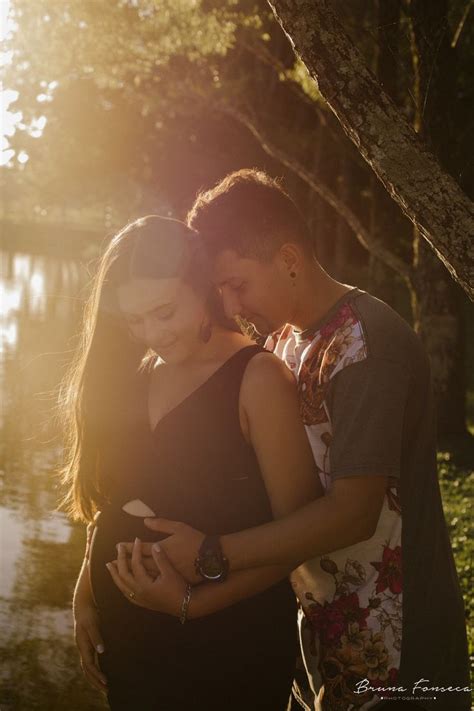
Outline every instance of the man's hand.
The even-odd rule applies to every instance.
[[[107,681],[98,664],[97,655],[104,651],[104,647],[99,628],[99,623],[97,610],[92,605],[80,604],[76,602],[73,609],[74,619],[74,633],[76,645],[78,649],[80,657],[82,670],[88,682],[95,688],[104,693],[107,691]]]
[[[165,554],[174,567],[189,583],[196,584],[203,581],[202,577],[196,573],[194,562],[198,555],[199,549],[205,537],[205,534],[183,523],[160,518],[145,518],[144,522],[147,527],[157,532],[169,534],[168,538],[159,541],[160,548]],[[149,573],[153,573],[152,543],[141,543],[141,549],[144,566]],[[127,553],[131,556],[133,549],[133,543],[128,542],[123,544]]]
[[[170,534],[168,538],[160,541],[160,546],[163,550],[177,571],[190,583],[195,584],[203,581],[202,577],[195,571],[195,561],[198,556],[199,549],[205,537],[205,534],[184,523],[172,521],[160,518],[145,518],[145,525],[152,530]]]

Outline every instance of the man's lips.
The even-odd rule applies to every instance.
[[[252,326],[259,335],[264,336],[268,335],[272,330],[264,317],[257,315],[249,315],[249,316],[242,317]]]
[[[244,317],[248,322],[253,323],[266,323],[265,319],[262,317],[258,315],[253,314],[253,315],[246,316]]]

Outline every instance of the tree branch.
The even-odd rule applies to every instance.
[[[365,160],[370,165],[389,193],[435,251],[455,279],[474,301],[474,206],[452,177],[442,170],[436,158],[430,153],[401,113],[383,91],[333,13],[329,0],[268,0],[277,19],[292,43],[295,50],[318,85],[318,89]]]
[[[250,131],[264,151],[294,173],[310,187],[316,194],[336,211],[346,223],[363,247],[400,275],[407,283],[411,278],[411,271],[409,266],[401,259],[390,251],[366,229],[352,210],[313,173],[309,171],[293,157],[280,148],[271,143],[263,134],[249,115],[233,106],[220,102],[214,105],[219,111],[227,114],[243,125]]]

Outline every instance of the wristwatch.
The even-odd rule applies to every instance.
[[[223,554],[220,544],[219,536],[215,535],[210,535],[205,537],[199,549],[198,556],[195,561],[195,566],[196,572],[202,576],[206,580],[214,582],[222,582],[227,578],[229,565],[227,560]]]

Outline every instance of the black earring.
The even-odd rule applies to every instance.
[[[291,272],[290,273],[290,277],[293,279],[297,278],[296,277],[296,273],[293,271]]]

